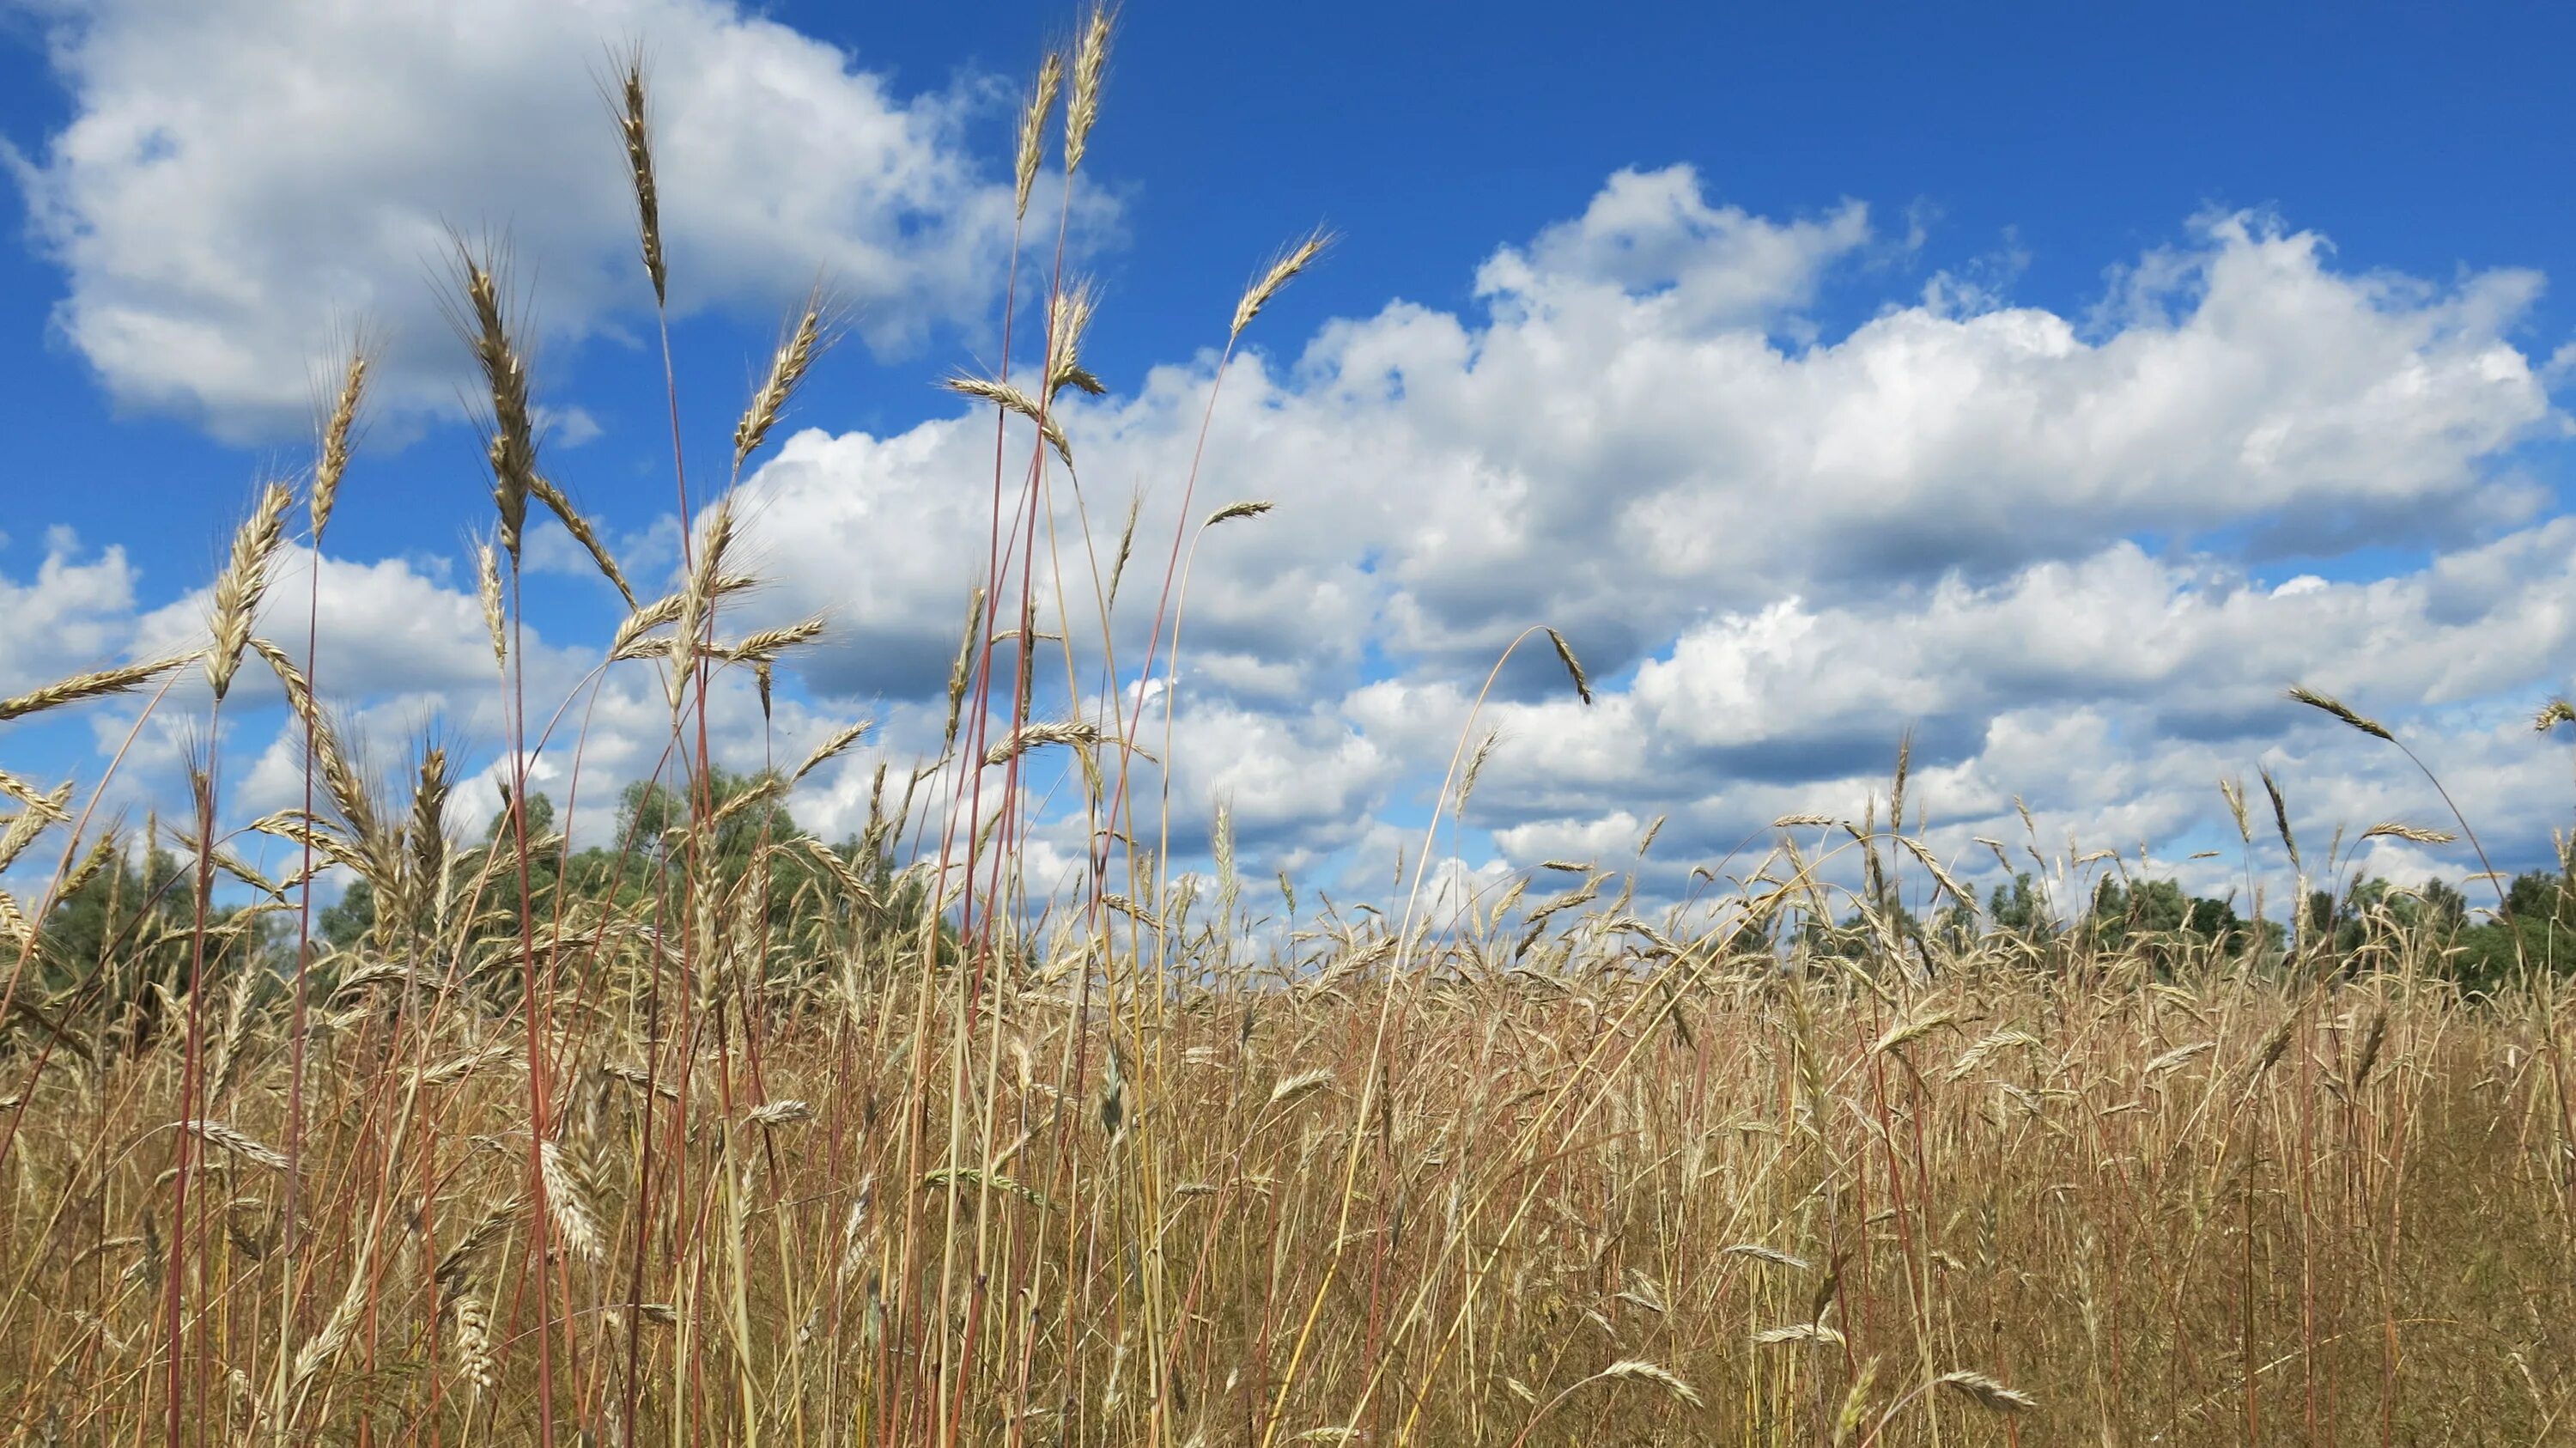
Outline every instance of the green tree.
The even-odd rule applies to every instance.
[[[2468,991],[2492,991],[2520,974],[2576,974],[2576,846],[2557,871],[2537,870],[2520,873],[2507,887],[2501,911],[2495,918],[2458,928],[2446,959],[2452,976]]]
[[[2000,882],[1991,889],[1988,904],[1988,917],[1995,928],[2017,934],[2032,935],[2053,932],[2054,923],[2044,892],[2036,886],[2033,874],[2025,871],[2016,874],[2008,888]]]
[[[2083,927],[2086,937],[2097,949],[2115,951],[2135,947],[2145,949],[2159,966],[2170,969],[2191,953],[2239,956],[2259,939],[2269,943],[2270,932],[2256,933],[2252,923],[2238,916],[2232,901],[2187,895],[2174,879],[2145,880],[2130,884],[2113,877],[2100,883]]]
[[[2418,892],[2420,903],[2420,918],[2426,926],[2447,936],[2461,927],[2468,920],[2468,906],[2465,896],[2455,887],[2439,879],[2431,879]]]

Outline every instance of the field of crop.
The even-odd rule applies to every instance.
[[[1176,678],[1197,538],[1269,508],[1181,495],[1182,530],[1159,539],[1085,508],[1056,396],[1099,387],[1080,359],[1093,299],[1070,282],[1011,302],[1023,356],[949,384],[996,413],[988,571],[966,580],[943,754],[879,774],[867,829],[834,843],[796,826],[792,791],[862,736],[857,723],[793,768],[731,774],[707,750],[714,680],[790,668],[816,627],[738,633],[735,487],[837,327],[825,295],[795,316],[711,476],[700,445],[669,481],[693,530],[676,592],[643,598],[547,472],[513,288],[498,256],[460,239],[449,256],[456,326],[475,369],[494,511],[475,561],[510,738],[499,813],[439,746],[381,780],[342,736],[309,632],[263,635],[280,543],[323,537],[342,486],[362,487],[369,350],[341,358],[306,470],[260,496],[223,560],[201,648],[88,673],[0,704],[0,722],[119,698],[203,711],[188,809],[138,824],[108,808],[114,776],[54,786],[1,773],[0,869],[33,887],[0,896],[0,1435],[23,1444],[1338,1444],[2549,1443],[2576,1425],[2576,1114],[2565,1057],[2576,882],[2550,872],[2393,892],[2297,836],[2281,790],[2225,784],[2239,843],[2276,837],[2295,869],[2216,902],[2028,838],[1984,844],[2014,884],[1980,900],[1932,848],[1893,726],[1889,787],[1860,817],[1794,816],[1658,896],[1654,827],[1613,858],[1552,861],[1477,895],[1427,868],[1472,796],[1493,737],[1467,718],[1434,821],[1367,905],[1239,874],[1222,812],[1203,867],[1171,848],[1170,696],[1119,682]],[[671,716],[662,771],[625,787],[613,837],[577,838],[531,783],[531,758],[578,759],[580,712],[522,689],[521,544],[535,502],[579,539],[630,605],[606,667],[659,674]],[[1042,169],[1079,179],[1111,35],[1099,14],[1030,90],[1015,165],[1028,256],[1062,256],[1060,219],[1029,208]],[[275,679],[304,731],[304,808],[244,819],[227,796],[222,711],[248,678]],[[667,291],[648,76],[638,56],[608,86],[638,201],[638,289]],[[1023,866],[1042,813],[1094,842],[1075,887],[1052,891]],[[1327,241],[1285,247],[1226,318],[1228,351]],[[1539,625],[1515,644],[1590,697],[1571,644]],[[2328,697],[2300,694],[2384,749],[2396,739]]]

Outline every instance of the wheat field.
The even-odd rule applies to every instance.
[[[837,845],[798,830],[787,802],[866,731],[856,721],[794,768],[732,774],[708,753],[717,679],[787,670],[820,624],[737,633],[737,490],[837,328],[827,292],[794,314],[709,477],[675,469],[674,503],[695,524],[675,591],[647,599],[544,467],[534,385],[504,257],[460,239],[448,259],[460,348],[473,365],[492,506],[475,560],[513,769],[497,815],[459,795],[467,764],[431,743],[383,779],[337,721],[310,635],[263,636],[280,547],[322,539],[343,485],[362,488],[370,349],[340,357],[307,469],[256,497],[215,578],[203,644],[0,701],[0,720],[101,706],[199,710],[210,742],[243,680],[275,681],[304,734],[304,808],[241,818],[217,741],[198,747],[185,810],[138,824],[116,813],[113,775],[50,786],[5,773],[0,951],[0,1429],[21,1444],[1345,1444],[2547,1443],[2576,1430],[2576,1120],[2562,1047],[2576,885],[2537,874],[2483,911],[2423,893],[2337,891],[2333,850],[2275,881],[2246,872],[2247,919],[2157,915],[2148,884],[2047,896],[2101,861],[1991,845],[2021,895],[1980,900],[1931,847],[1900,744],[1885,793],[1857,818],[1795,815],[1672,891],[1649,828],[1624,858],[1554,862],[1466,895],[1428,869],[1493,746],[1468,718],[1427,834],[1369,905],[1240,876],[1222,813],[1203,869],[1174,849],[1170,700],[1117,681],[1177,676],[1197,539],[1269,508],[1199,499],[1188,474],[1168,540],[1086,509],[1058,395],[1101,388],[1080,360],[1096,299],[1065,266],[1064,221],[1030,205],[1048,167],[1069,209],[1101,100],[1112,25],[1098,12],[1028,91],[1013,172],[1026,245],[1003,330],[1036,353],[948,383],[995,413],[990,570],[957,586],[964,614],[940,754],[878,775],[867,829]],[[574,838],[531,784],[530,758],[578,751],[555,701],[526,694],[519,584],[531,499],[583,546],[628,605],[602,666],[658,674],[671,716],[664,768],[628,789],[614,838]],[[638,288],[667,298],[649,71],[632,53],[607,87],[636,199]],[[1223,328],[1230,349],[1329,244],[1316,233],[1262,264]],[[1075,886],[1054,891],[1024,867],[1033,832],[1067,817],[1094,845]],[[2240,841],[2275,833],[2296,866],[2291,801],[2226,785]],[[1591,683],[1568,640],[1539,624],[1518,641],[1588,702]],[[2381,747],[2396,737],[2331,698],[2299,693]]]

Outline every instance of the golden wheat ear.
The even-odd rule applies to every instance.
[[[492,411],[492,431],[487,448],[502,547],[514,568],[520,558],[529,495],[536,490],[536,434],[526,365],[514,336],[500,278],[501,262],[488,254],[478,257],[461,237],[455,237],[453,266],[462,303],[455,316],[481,377]]]
[[[1294,245],[1285,249],[1247,289],[1240,299],[1230,326],[1229,341],[1239,338],[1245,329],[1291,281],[1313,264],[1334,239],[1328,232],[1318,229]]]
[[[198,651],[135,664],[76,675],[27,693],[0,700],[0,721],[5,721],[96,698],[125,693],[161,675],[198,660],[204,655]]]
[[[531,473],[528,478],[528,490],[554,514],[570,534],[587,552],[604,577],[610,582],[630,609],[636,606],[635,596],[615,559],[589,522],[554,483],[542,473]]]
[[[371,365],[371,343],[362,330],[351,346],[342,373],[342,380],[320,422],[309,502],[312,539],[317,553],[333,512],[340,487],[352,455],[361,406]]]
[[[1076,47],[1072,70],[1070,99],[1067,104],[1064,143],[1064,168],[1068,177],[1078,170],[1085,155],[1089,135],[1097,120],[1113,24],[1113,13],[1106,3],[1095,3]]]
[[[1043,137],[1046,123],[1053,109],[1065,72],[1061,54],[1050,52],[1043,61],[1028,101],[1022,111],[1015,152],[1015,218],[1024,220],[1035,179],[1042,165]]]
[[[823,346],[822,323],[825,301],[820,286],[811,291],[795,323],[774,353],[771,366],[761,386],[755,392],[735,430],[733,467],[738,473],[748,457],[759,449]]]
[[[659,308],[667,306],[667,276],[660,213],[658,185],[654,163],[649,76],[644,50],[639,42],[617,56],[613,78],[603,88],[626,154],[628,175],[637,209],[640,254]]]

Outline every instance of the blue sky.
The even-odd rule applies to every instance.
[[[1787,808],[1850,806],[1908,723],[1923,731],[1960,846],[2026,795],[2051,826],[2170,856],[2219,827],[2215,775],[2294,765],[2330,820],[2425,811],[2421,790],[2302,719],[2260,706],[2298,671],[2418,726],[2529,860],[2567,814],[2563,770],[2506,724],[2570,679],[2567,451],[2552,359],[2576,325],[2553,283],[2576,268],[2562,160],[2571,19],[2545,6],[2147,7],[1302,7],[1137,5],[1126,10],[1085,187],[1080,260],[1105,295],[1085,359],[1113,388],[1093,422],[1109,492],[1150,483],[1244,278],[1284,240],[1321,222],[1342,240],[1256,328],[1235,455],[1210,485],[1278,495],[1280,527],[1214,548],[1241,600],[1210,599],[1208,670],[1183,694],[1214,755],[1187,785],[1229,795],[1278,861],[1326,870],[1384,849],[1416,818],[1496,637],[1553,620],[1602,657],[1616,697],[1580,720],[1518,673],[1477,856],[1488,867],[1607,843],[1672,810],[1687,850]],[[225,6],[233,43],[194,50],[175,12],[143,3],[0,8],[0,132],[19,155],[0,267],[0,414],[15,453],[0,584],[32,609],[47,557],[77,569],[124,549],[123,599],[81,614],[111,652],[177,627],[152,615],[202,584],[260,469],[301,461],[292,408],[334,287],[374,288],[371,318],[420,321],[434,258],[386,243],[340,272],[311,248],[345,223],[324,181],[353,176],[347,212],[513,232],[532,272],[557,470],[620,545],[650,564],[674,536],[655,354],[600,238],[623,221],[559,180],[616,167],[580,58],[640,35],[680,97],[705,73],[758,81],[711,97],[722,127],[802,114],[917,126],[785,234],[868,234],[870,197],[902,189],[894,292],[854,285],[853,328],[789,421],[824,430],[759,483],[785,604],[847,605],[844,569],[871,579],[793,727],[875,712],[899,750],[924,651],[965,585],[869,552],[850,498],[939,496],[940,373],[991,355],[993,297],[920,230],[958,227],[1006,169],[1011,106],[1043,43],[1073,29],[1063,5],[891,9],[656,0],[536,7],[527,53],[563,58],[517,121],[473,48],[439,42],[442,8],[314,4]],[[465,533],[484,522],[473,436],[439,397],[438,334],[402,337],[413,399],[381,411],[327,550],[375,606],[415,623],[456,601]],[[713,224],[674,247],[683,392],[699,457],[712,455],[810,264]],[[403,675],[421,640],[350,665],[390,734],[425,712],[472,719],[461,682]],[[614,621],[603,589],[569,571],[540,578],[536,606],[566,664]],[[98,315],[228,334],[245,294],[280,321],[226,358],[97,331]],[[805,183],[751,169],[665,201],[674,214],[758,216]],[[0,734],[14,769],[75,771],[98,762],[91,720]],[[1599,549],[1644,549],[1634,575],[1592,561],[1542,580],[1533,563],[1605,516]],[[0,654],[0,689],[88,661],[24,646]],[[176,126],[148,186],[150,137],[66,153],[61,136]],[[1674,384],[1662,412],[1622,402],[1626,364]],[[1336,506],[1420,496],[1336,540]],[[2458,871],[2449,857],[2383,848],[2376,868]],[[298,83],[381,64],[382,92]],[[808,166],[839,166],[827,124],[797,142]],[[1799,466],[1858,470],[1807,490]]]

